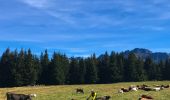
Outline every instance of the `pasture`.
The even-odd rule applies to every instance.
[[[6,97],[5,96],[6,92],[22,93],[26,94],[30,94],[34,93],[38,95],[37,96],[36,98],[33,98],[33,100],[69,100],[73,99],[80,100],[86,100],[86,99],[89,95],[91,90],[94,89],[92,90],[96,91],[98,97],[99,96],[109,95],[112,97],[111,100],[138,100],[139,97],[143,94],[148,95],[152,95],[150,96],[154,97],[154,100],[170,100],[170,88],[165,89],[160,91],[141,91],[143,90],[133,91],[129,92],[121,94],[122,93],[118,93],[118,90],[122,87],[127,88],[131,85],[139,85],[146,84],[150,86],[157,85],[166,85],[170,84],[170,81],[153,81],[151,82],[132,82],[122,83],[108,84],[104,84],[86,85],[65,85],[47,86],[40,86],[22,87],[4,88],[0,88],[0,100],[5,100]],[[84,90],[84,94],[78,93],[77,95],[76,91],[76,88],[83,88]]]

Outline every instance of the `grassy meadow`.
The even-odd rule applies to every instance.
[[[37,98],[33,98],[33,100],[71,100],[72,98],[78,100],[87,100],[85,99],[89,96],[90,92],[92,89],[97,92],[97,96],[100,96],[109,95],[112,97],[111,100],[138,100],[141,94],[145,94],[154,97],[154,100],[170,100],[170,88],[159,91],[152,91],[148,92],[140,90],[136,92],[134,91],[133,91],[126,93],[122,93],[124,94],[117,93],[120,88],[122,87],[127,88],[131,85],[139,85],[146,84],[151,86],[156,85],[162,85],[162,84],[166,85],[170,84],[170,81],[158,81],[154,82],[132,82],[124,83],[106,84],[88,85],[65,85],[47,86],[42,86],[26,87],[22,87],[4,88],[0,88],[0,100],[6,100],[6,95],[5,97],[6,92],[12,92],[16,93],[29,94],[33,93],[37,94]],[[86,94],[76,94],[76,88],[83,88],[85,93]]]

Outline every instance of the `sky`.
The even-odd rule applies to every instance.
[[[31,49],[33,53],[38,55],[46,49],[48,50],[49,54],[52,54],[54,51],[64,53],[69,56],[76,56],[85,57],[89,56],[93,53],[96,53],[96,55],[100,55],[106,51],[110,52],[113,51],[119,52],[127,50],[131,50],[135,48],[144,48],[152,50],[154,52],[160,51],[163,52],[170,52],[170,0],[68,0],[4,0],[0,0],[0,53],[4,52],[6,48],[10,48],[12,50],[16,49],[19,50],[22,48],[26,50],[29,48]]]

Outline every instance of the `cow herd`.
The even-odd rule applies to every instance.
[[[168,85],[154,85],[154,87],[152,87],[144,84],[142,85],[135,85],[137,86],[132,85],[128,88],[122,88],[118,90],[118,93],[122,93],[132,91],[142,90],[147,91],[158,91],[162,90],[166,88],[169,88],[170,86]]]
[[[132,91],[136,91],[140,90],[147,91],[160,91],[167,88],[170,88],[170,86],[168,85],[157,85],[149,86],[144,84],[142,85],[132,85],[127,88],[120,88],[118,91],[118,93],[124,93]],[[32,97],[36,97],[36,94],[28,94],[30,95],[22,94],[18,94],[10,92],[7,92],[6,94],[7,100],[32,100]],[[145,95],[141,95],[138,100],[153,100],[153,97],[151,96]],[[94,99],[96,100],[110,100],[111,96],[107,96],[109,95],[105,96],[99,97],[98,96]],[[76,91],[76,93],[79,93],[84,94],[84,90],[81,88],[77,88]],[[77,99],[70,99],[73,100],[79,100]]]
[[[157,85],[149,86],[144,84],[142,85],[135,85],[137,86],[133,85],[129,86],[129,88],[120,88],[118,91],[118,93],[124,93],[132,91],[136,91],[140,90],[147,91],[161,91],[162,90],[170,87],[169,85]],[[153,97],[147,95],[143,95],[138,99],[141,100],[153,100]]]
[[[167,88],[170,88],[170,86],[168,85],[155,85],[151,86],[144,84],[142,85],[132,85],[127,88],[122,88],[118,89],[118,93],[124,93],[132,91],[136,91],[140,90],[145,91],[160,91]],[[153,100],[153,97],[148,95],[141,95],[138,100]],[[96,99],[94,100],[110,100],[111,96],[105,96],[101,97],[96,97]],[[84,94],[84,90],[81,88],[77,88],[76,91],[76,93],[80,93]],[[78,100],[76,99],[71,99],[74,100]]]

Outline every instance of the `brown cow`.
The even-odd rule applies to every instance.
[[[165,88],[169,88],[170,86],[168,85],[161,85],[161,87]]]
[[[77,88],[76,91],[76,93],[83,93],[84,95],[84,90],[81,88]]]
[[[129,92],[129,89],[122,88],[120,89],[124,92]]]
[[[145,95],[142,95],[140,99],[139,97],[139,100],[153,100],[153,97]]]

